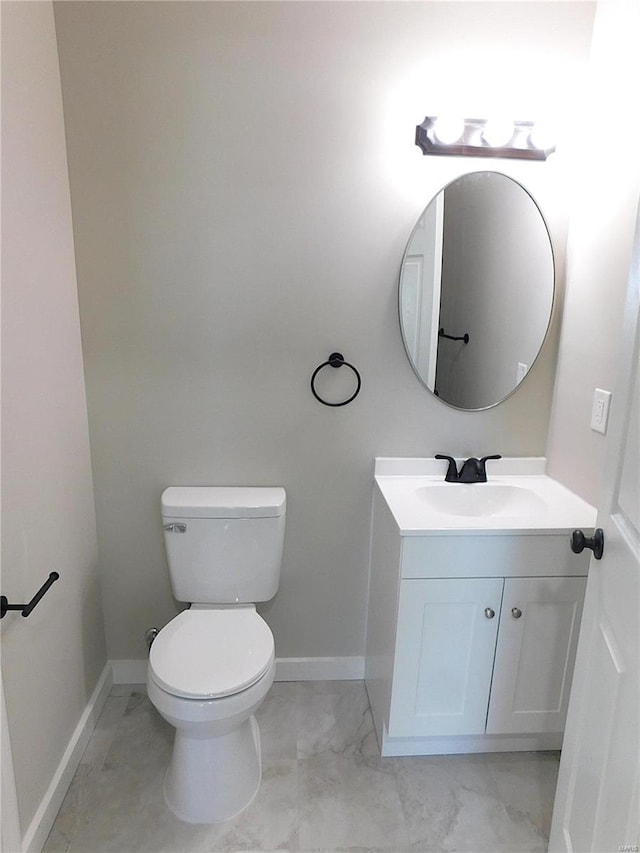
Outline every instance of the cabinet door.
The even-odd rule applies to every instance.
[[[483,578],[479,579],[450,579],[406,580],[401,583],[400,601],[389,730],[390,736],[475,734],[484,733],[503,586],[503,578]]]
[[[535,577],[505,579],[502,611],[487,724],[487,733],[563,732],[572,677],[586,581],[585,577]]]

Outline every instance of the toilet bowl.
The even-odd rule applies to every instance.
[[[190,823],[217,823],[235,816],[253,800],[261,783],[261,755],[259,730],[254,715],[273,683],[275,672],[274,642],[270,629],[252,605],[216,607],[194,607],[179,614],[160,631],[151,647],[147,676],[148,697],[164,719],[176,728],[172,757],[164,782],[165,801],[178,818]]]

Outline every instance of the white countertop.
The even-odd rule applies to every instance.
[[[546,462],[544,458],[508,458],[487,461],[487,483],[460,484],[444,482],[448,462],[434,459],[390,458],[381,457],[375,459],[375,482],[395,519],[401,535],[457,534],[494,535],[568,533],[577,528],[590,532],[595,526],[597,510],[564,486],[544,473]],[[454,508],[452,513],[445,509],[448,504]]]

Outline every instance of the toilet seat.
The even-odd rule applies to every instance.
[[[194,609],[183,611],[162,629],[151,646],[149,665],[150,672],[157,685],[167,692],[176,696],[193,699],[209,699],[220,698],[238,693],[258,682],[270,668],[274,659],[274,640],[270,629],[253,607],[215,609]]]

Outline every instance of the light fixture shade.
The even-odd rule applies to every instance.
[[[532,146],[539,149],[555,149],[556,131],[552,124],[543,122],[536,122],[531,129],[529,139]]]
[[[461,117],[443,116],[439,116],[436,120],[433,127],[434,136],[440,143],[448,145],[457,142],[463,135],[465,128],[465,122]]]
[[[425,155],[472,156],[545,160],[555,149],[555,144],[537,148],[534,142],[535,136],[532,132],[535,126],[533,121],[514,121],[500,126],[492,119],[464,119],[458,136],[454,139],[453,132],[449,135],[439,130],[438,117],[427,116],[423,122],[416,127],[415,141]],[[444,138],[451,138],[451,142],[444,142]]]
[[[513,120],[497,117],[487,119],[482,132],[482,139],[489,145],[493,147],[504,147],[512,140],[515,130]]]

